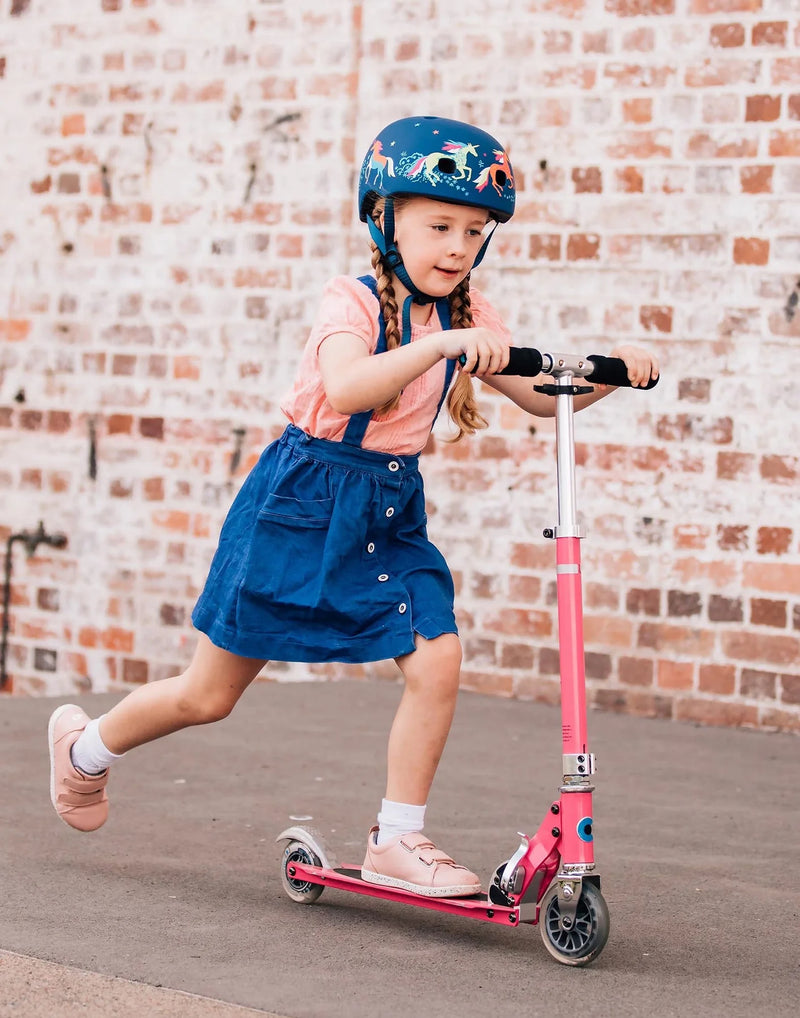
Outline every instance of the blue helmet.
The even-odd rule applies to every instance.
[[[370,146],[362,164],[359,179],[358,201],[360,218],[367,223],[372,238],[393,271],[410,292],[417,303],[429,303],[435,300],[420,290],[409,276],[395,242],[394,227],[394,199],[402,196],[421,197],[484,209],[496,224],[506,222],[514,214],[515,188],[511,166],[505,150],[491,135],[466,123],[438,117],[425,116],[405,118],[391,123],[381,131]],[[371,218],[376,202],[384,198],[383,229]],[[480,264],[493,234],[489,232],[472,266]]]
[[[361,221],[367,221],[379,197],[417,196],[484,209],[497,222],[506,222],[514,214],[515,190],[512,169],[506,152],[497,140],[482,130],[463,122],[432,116],[403,118],[390,124],[382,130],[371,144],[362,164],[359,180],[358,204]]]

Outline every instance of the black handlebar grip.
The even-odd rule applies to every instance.
[[[509,364],[497,374],[504,375],[513,375],[527,377],[535,377],[540,374],[543,366],[542,354],[536,348],[527,348],[509,347]]]
[[[586,380],[598,384],[603,384],[622,387],[633,387],[628,377],[627,368],[623,360],[619,358],[595,355],[585,358],[594,365],[592,372],[586,376]],[[646,385],[634,388],[651,389],[658,383],[658,377],[650,379]]]
[[[509,361],[506,367],[496,374],[501,375],[511,375],[529,377],[535,377],[540,374],[543,366],[543,359],[541,354],[537,349],[509,347]],[[466,356],[462,353],[458,358],[458,362],[463,366],[466,362]]]

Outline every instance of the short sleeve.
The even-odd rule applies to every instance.
[[[471,287],[470,292],[470,301],[474,326],[490,329],[502,336],[510,343],[512,338],[511,334],[499,313],[482,293]]]
[[[324,290],[309,339],[309,346],[316,355],[324,339],[337,333],[350,333],[362,339],[370,352],[376,347],[378,335],[377,325],[379,312],[378,301],[369,288],[354,277],[338,276],[329,281]]]

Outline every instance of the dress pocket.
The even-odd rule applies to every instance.
[[[258,513],[258,519],[264,521],[270,520],[290,526],[306,528],[327,528],[330,524],[335,501],[332,497],[315,500],[296,499],[291,497],[269,494]]]

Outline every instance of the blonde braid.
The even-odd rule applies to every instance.
[[[372,250],[371,261],[376,276],[378,296],[381,312],[385,324],[386,346],[387,351],[395,349],[401,345],[402,337],[398,323],[398,306],[392,282],[392,275],[384,257],[376,245],[372,241],[370,245]],[[380,416],[385,416],[395,409],[399,404],[401,393],[397,393],[394,397],[374,412]]]
[[[478,410],[477,400],[474,392],[471,377],[462,371],[447,397],[447,407],[450,417],[459,430],[458,435],[447,441],[458,442],[466,434],[474,434],[476,430],[486,428],[488,423]],[[472,328],[473,324],[469,286],[469,275],[468,275],[450,295],[449,299],[451,318],[451,329]]]

